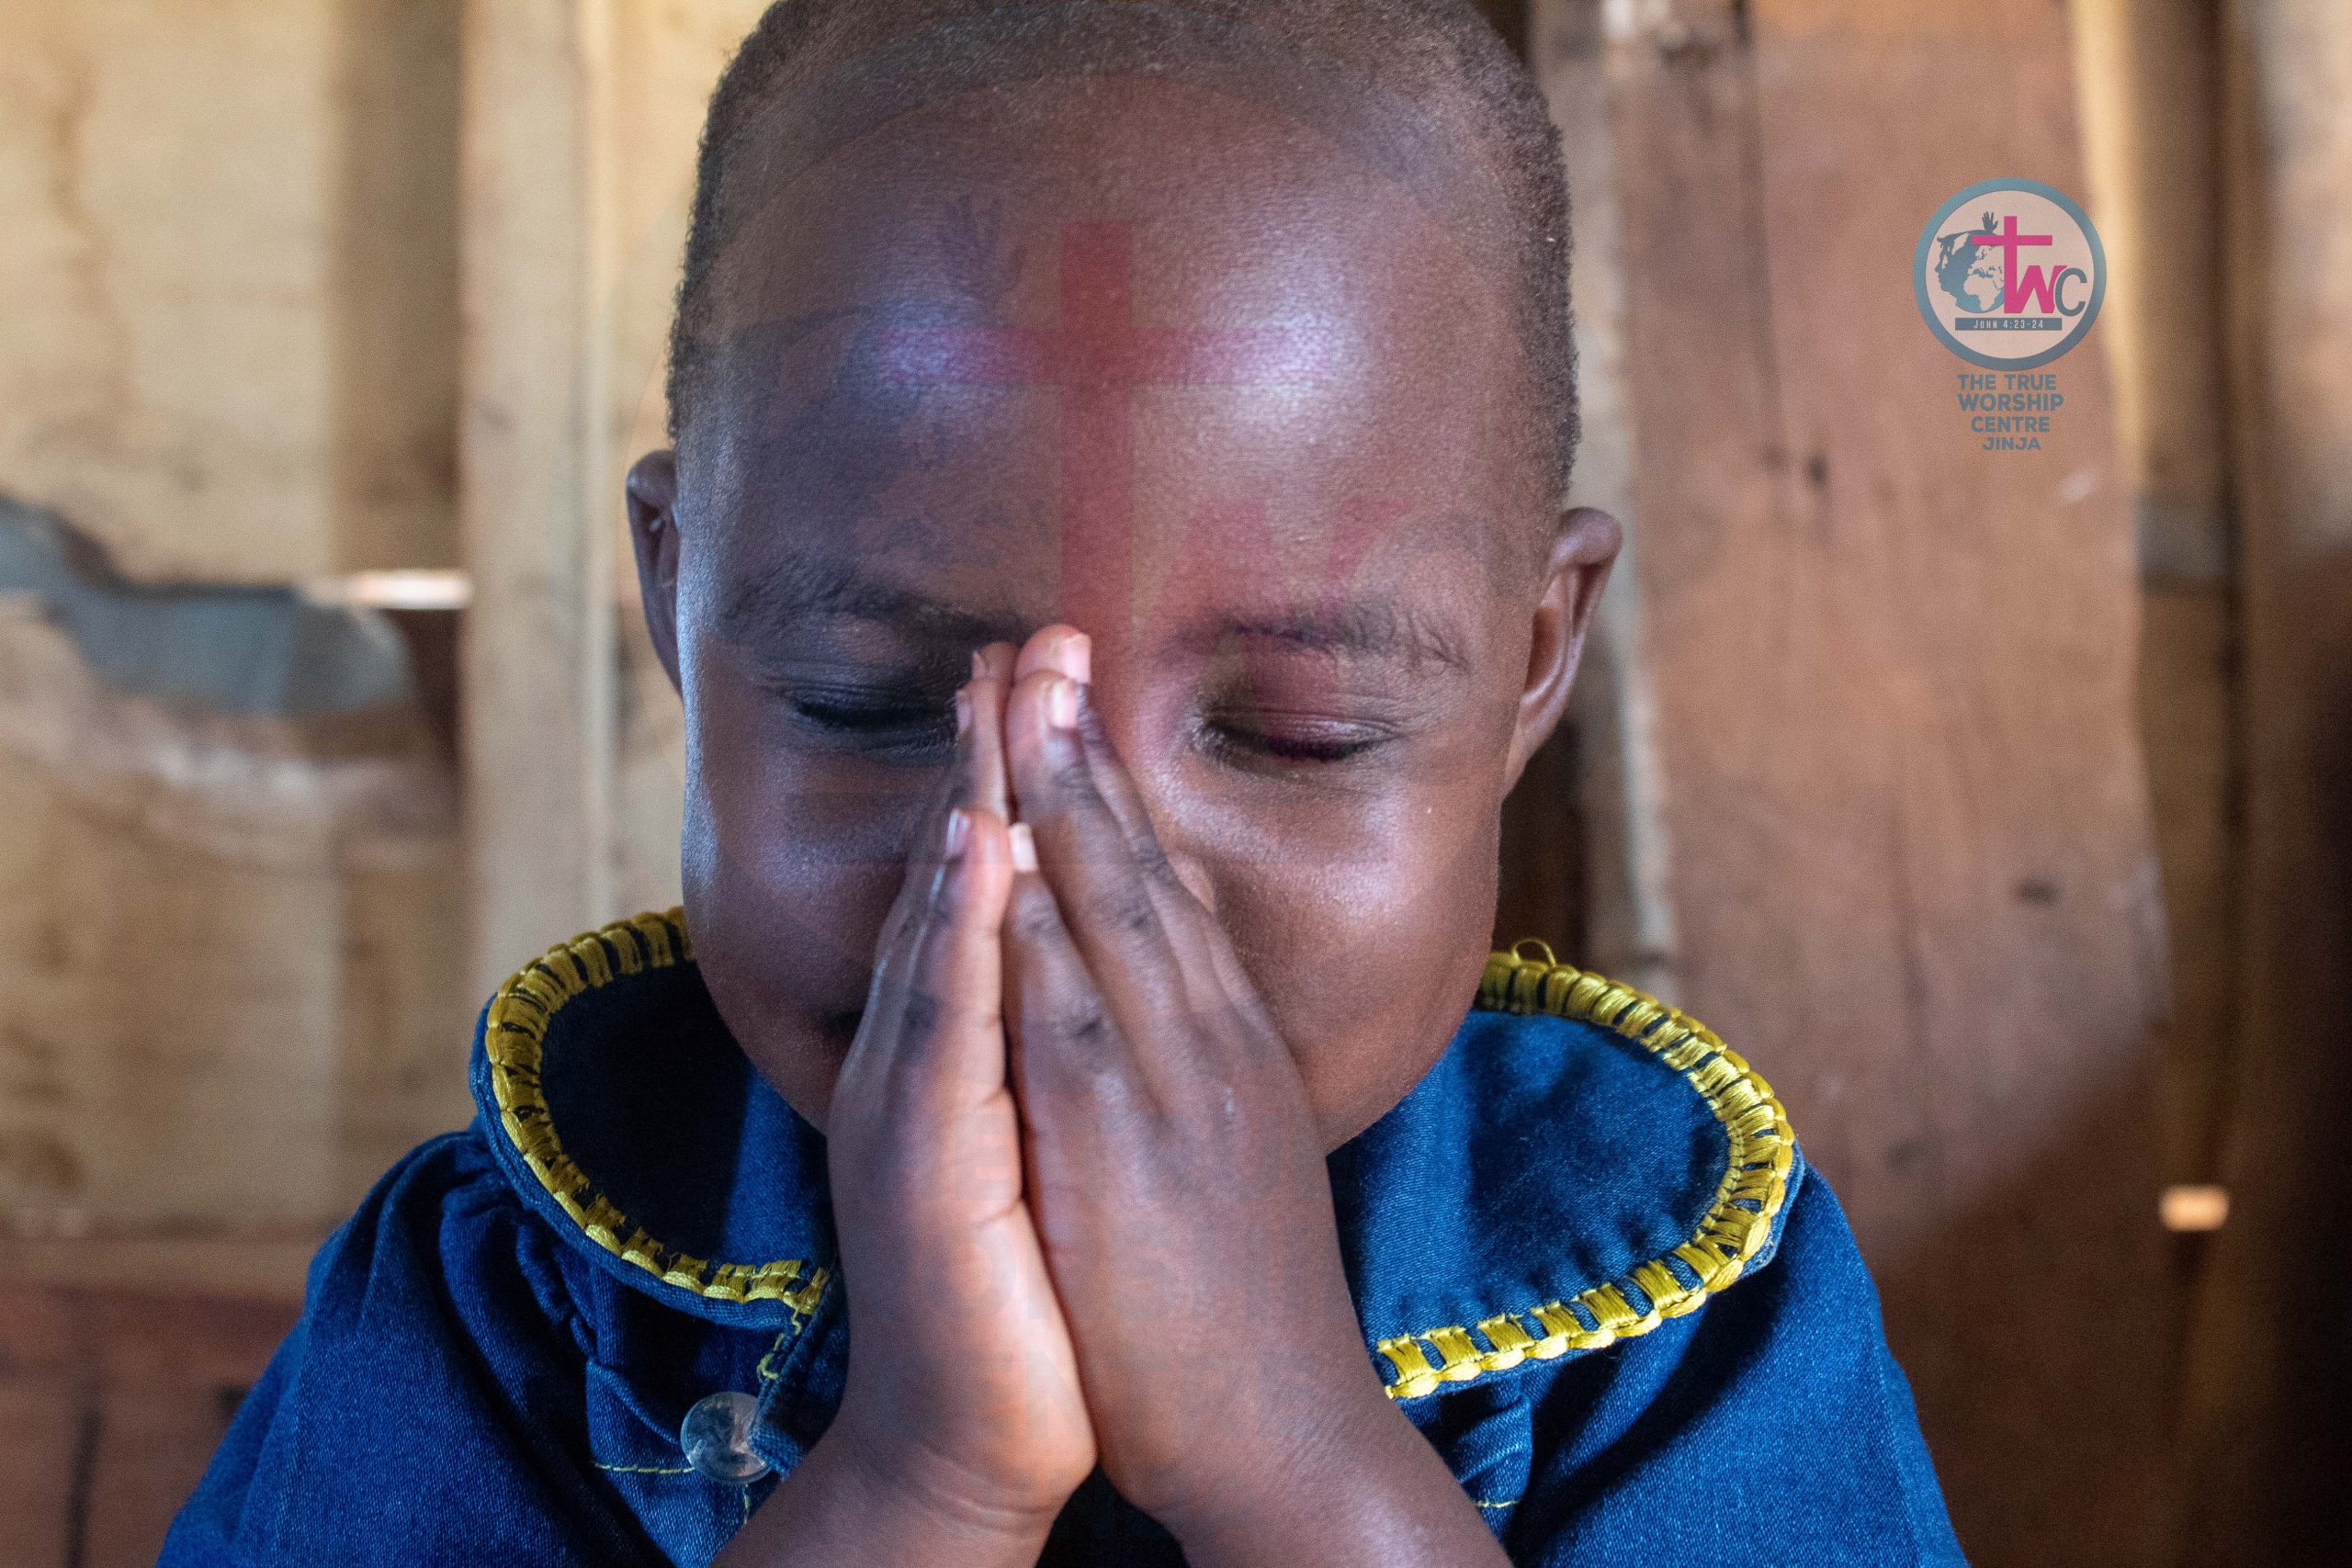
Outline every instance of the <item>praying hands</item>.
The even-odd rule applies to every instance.
[[[845,1399],[832,1428],[722,1556],[721,1562],[1034,1562],[1059,1508],[1096,1463],[1123,1495],[1171,1530],[1193,1562],[1501,1562],[1501,1551],[1442,1462],[1386,1398],[1365,1353],[1342,1267],[1322,1149],[1297,1070],[1218,923],[1176,874],[1091,704],[1088,639],[1061,626],[982,650],[958,699],[956,755],[882,937],[868,1006],[831,1101],[829,1155],[853,1333]]]

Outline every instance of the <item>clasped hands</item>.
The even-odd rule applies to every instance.
[[[1439,1459],[1385,1397],[1364,1348],[1342,1269],[1322,1146],[1297,1068],[1216,920],[1178,877],[1091,705],[1088,640],[1058,626],[980,652],[956,701],[958,738],[949,779],[916,836],[903,889],[884,927],[867,1008],[830,1103],[828,1152],[852,1334],[844,1402],[833,1426],[746,1536],[772,1543],[763,1559],[889,1560],[951,1550],[961,1562],[1033,1562],[1055,1514],[1097,1463],[1121,1493],[1174,1533],[1193,1562],[1501,1562],[1491,1537]],[[859,1502],[827,1507],[821,1489]]]

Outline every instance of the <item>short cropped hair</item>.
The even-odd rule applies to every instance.
[[[1509,226],[1496,248],[1516,271],[1514,317],[1531,359],[1565,488],[1578,434],[1568,287],[1569,211],[1560,137],[1537,85],[1469,0],[1076,0],[1053,9],[1180,15],[1251,29],[1409,104],[1438,135],[1471,150],[1498,192],[1503,210],[1487,220]],[[766,111],[786,96],[873,50],[944,25],[995,17],[1012,20],[1041,9],[1033,0],[779,0],[769,7],[720,77],[706,119],[668,365],[669,435],[677,445],[696,412],[717,306],[708,299],[707,279],[729,231],[720,191],[732,159],[759,156],[758,133]]]

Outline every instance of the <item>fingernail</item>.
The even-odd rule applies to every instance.
[[[1053,728],[1066,731],[1074,729],[1077,722],[1079,687],[1067,677],[1050,682],[1045,696],[1046,721]]]
[[[967,687],[956,691],[955,701],[956,730],[959,739],[969,730],[972,717],[972,700]]]
[[[1013,867],[1018,872],[1035,873],[1039,867],[1032,829],[1027,823],[1014,823],[1009,829],[1011,857]]]
[[[1083,684],[1091,682],[1091,638],[1082,633],[1072,632],[1057,640],[1054,647],[1052,664],[1073,682]]]
[[[970,819],[967,812],[961,808],[953,808],[949,813],[945,828],[944,854],[946,859],[953,860],[960,856],[968,837]]]
[[[987,664],[982,649],[977,649],[972,651],[970,665],[970,677],[974,680],[984,678],[987,673]]]

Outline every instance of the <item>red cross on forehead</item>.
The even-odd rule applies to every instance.
[[[1125,222],[1074,222],[1063,226],[1060,238],[1060,325],[1051,329],[975,327],[899,329],[880,334],[883,374],[912,384],[1083,388],[1125,390],[1138,386],[1261,385],[1320,379],[1326,352],[1314,333],[1285,327],[1209,330],[1141,327],[1133,322],[1133,231]]]
[[[1062,226],[1059,251],[1059,323],[1053,328],[967,327],[891,329],[879,335],[880,373],[904,384],[1051,389],[1058,391],[1064,614],[1108,643],[1121,640],[1132,615],[1133,495],[1132,393],[1140,387],[1293,385],[1321,380],[1329,355],[1327,339],[1311,330],[1279,326],[1216,330],[1138,326],[1133,318],[1133,227],[1125,222],[1075,222]]]

